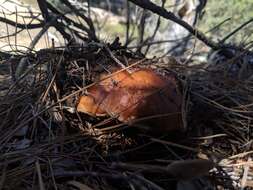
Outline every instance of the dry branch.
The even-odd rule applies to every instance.
[[[0,17],[0,22],[4,22],[5,23],[13,26],[16,27],[23,29],[33,29],[40,28],[44,26],[44,23],[32,24],[26,24],[28,25],[24,24],[18,23],[14,21],[10,20],[6,18]]]
[[[203,33],[189,25],[188,23],[177,17],[171,12],[167,11],[165,8],[158,6],[150,1],[148,0],[128,0],[130,1],[138,6],[151,11],[152,12],[162,17],[172,21],[182,26],[183,27],[193,35],[195,36],[205,44],[213,49],[220,49],[221,46],[217,43],[206,37]]]

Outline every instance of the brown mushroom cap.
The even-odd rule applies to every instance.
[[[77,106],[77,110],[78,112],[82,112],[88,114],[92,116],[104,116],[107,114],[102,108],[99,103],[103,103],[103,101],[107,93],[106,92],[102,87],[98,85],[99,86],[93,86],[88,89],[88,93],[86,96],[82,96],[80,97],[79,102]]]
[[[181,111],[182,95],[178,92],[176,79],[173,75],[163,76],[150,69],[139,69],[129,73],[124,71],[117,73],[111,77],[103,80],[98,84],[88,88],[88,95],[81,97],[76,110],[95,116],[108,115],[116,117],[119,121],[126,122],[131,122],[141,120],[136,124],[142,124],[156,128],[158,130],[170,130],[183,128]],[[107,76],[101,76],[102,79]]]

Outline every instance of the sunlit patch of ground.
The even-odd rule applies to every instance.
[[[0,39],[0,50],[7,50],[14,51],[27,50],[27,49],[34,38],[38,33],[41,29],[34,29],[30,30],[17,28],[14,26],[8,25],[2,22],[0,22],[0,30],[1,34]],[[29,18],[32,14],[34,17],[39,17],[37,18],[42,19],[41,16],[38,16],[40,12],[34,8],[28,5],[23,4],[15,0],[11,1],[0,0],[0,5],[1,3],[0,10],[0,17],[16,22],[17,21],[18,23],[26,25],[30,23],[33,24],[39,23],[39,21],[34,19],[34,20],[26,17],[29,16]],[[49,30],[50,34],[48,36],[48,33],[41,38],[35,47],[35,49],[39,49],[43,48],[50,47],[50,38],[54,33],[52,29]]]
[[[110,12],[102,9],[96,8],[92,8],[91,13],[92,18],[97,29],[97,34],[100,39],[107,41],[113,40],[117,36],[123,38],[125,33],[124,31],[125,27],[124,23],[124,17],[117,16]],[[38,17],[41,21],[42,17],[39,14],[38,6],[35,0],[23,0],[20,2],[16,0],[10,1],[0,0],[0,17],[5,18],[18,23],[25,24],[31,23],[35,24],[40,22],[37,20],[32,20],[26,16],[30,17],[32,13],[34,17]],[[1,34],[0,39],[0,50],[7,50],[14,51],[27,50],[27,49],[34,38],[39,32],[42,29],[30,29],[29,31],[25,29],[22,30],[13,26],[0,22],[0,30]],[[64,42],[60,35],[51,27],[48,31],[39,41],[35,47],[35,50],[51,47],[52,43],[52,39],[54,39],[56,43],[55,45],[63,45]],[[78,21],[78,19],[72,16],[67,15],[73,20]],[[9,35],[11,37],[6,37]]]

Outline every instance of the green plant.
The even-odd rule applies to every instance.
[[[224,23],[217,29],[212,31],[208,35],[220,40],[240,25],[244,23],[253,17],[253,4],[252,0],[218,0],[220,1],[214,0],[208,0],[205,10],[205,14],[199,22],[199,29],[203,31],[207,31],[214,27],[223,21],[229,18],[229,20]],[[250,23],[245,27],[230,38],[229,38],[228,42],[236,43],[239,44],[251,41],[253,40],[252,32],[253,28],[253,23]]]

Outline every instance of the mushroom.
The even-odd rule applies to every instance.
[[[151,69],[140,68],[131,71],[131,73],[126,71],[118,72],[109,77],[106,75],[101,75],[100,82],[92,86],[87,89],[88,93],[81,97],[77,106],[77,111],[85,113],[94,116],[111,116],[117,118],[119,121],[133,125],[144,126],[148,129],[159,131],[169,131],[179,129],[183,129],[182,114],[181,115],[182,94],[178,91],[177,80],[175,76],[171,74],[164,76]]]

